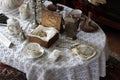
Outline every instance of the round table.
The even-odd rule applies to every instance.
[[[106,56],[105,51],[106,41],[106,37],[104,33],[100,27],[99,27],[98,31],[97,31],[93,33],[88,33],[81,31],[77,34],[77,40],[74,41],[66,40],[65,37],[61,36],[60,37],[50,48],[43,48],[45,49],[45,53],[42,57],[34,59],[28,59],[22,54],[22,50],[23,50],[26,44],[28,44],[28,41],[19,41],[19,38],[11,35],[7,34],[7,28],[1,26],[0,28],[0,32],[10,40],[15,45],[11,48],[9,48],[5,47],[1,42],[0,45],[0,52],[1,50],[0,57],[0,61],[13,67],[25,73],[28,80],[99,80],[99,76],[104,77],[106,72]],[[72,45],[76,43],[83,43],[92,45],[96,48],[97,52],[97,53],[94,57],[89,60],[86,61],[82,59],[72,55],[72,53],[70,49],[69,50],[70,45]],[[58,61],[54,62],[53,62],[48,59],[48,55],[55,49],[58,49],[62,51],[61,56],[61,57]],[[28,27],[29,22],[25,21],[20,21],[21,26],[26,32],[30,33],[31,31],[30,27]],[[61,11],[62,15],[66,11],[68,10],[72,10],[71,8],[64,6],[65,11],[62,12]],[[58,45],[60,46],[57,46]]]

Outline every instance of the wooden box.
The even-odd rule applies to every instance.
[[[38,43],[42,46],[48,48],[56,41],[57,41],[57,40],[59,37],[58,31],[54,28],[52,27],[45,27],[41,25],[40,25],[36,28],[35,29],[31,34],[30,33],[28,39],[30,42],[34,42]],[[40,38],[41,32],[39,36],[38,34],[40,30],[44,30],[42,31],[46,32],[45,36],[46,34],[45,38],[42,34],[42,38],[41,36]],[[51,30],[51,31],[50,32],[50,30]],[[48,31],[48,32],[47,33],[47,31]]]

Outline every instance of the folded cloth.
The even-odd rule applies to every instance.
[[[0,23],[5,24],[7,24],[7,21],[8,17],[1,13],[0,16]]]

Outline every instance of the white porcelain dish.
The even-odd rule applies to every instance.
[[[91,46],[84,44],[78,44],[80,45],[76,45],[73,47],[71,49],[73,53],[81,57],[85,60],[91,59],[91,58],[95,56],[96,52],[95,48],[94,48]]]
[[[43,55],[44,53],[44,49],[37,43],[31,43],[27,44],[23,50],[23,55],[27,58],[37,58]]]

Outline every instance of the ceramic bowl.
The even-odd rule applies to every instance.
[[[11,17],[18,16],[17,14],[19,14],[18,8],[19,8],[22,3],[23,5],[24,0],[0,0],[0,8],[1,12],[5,14],[7,17]]]

